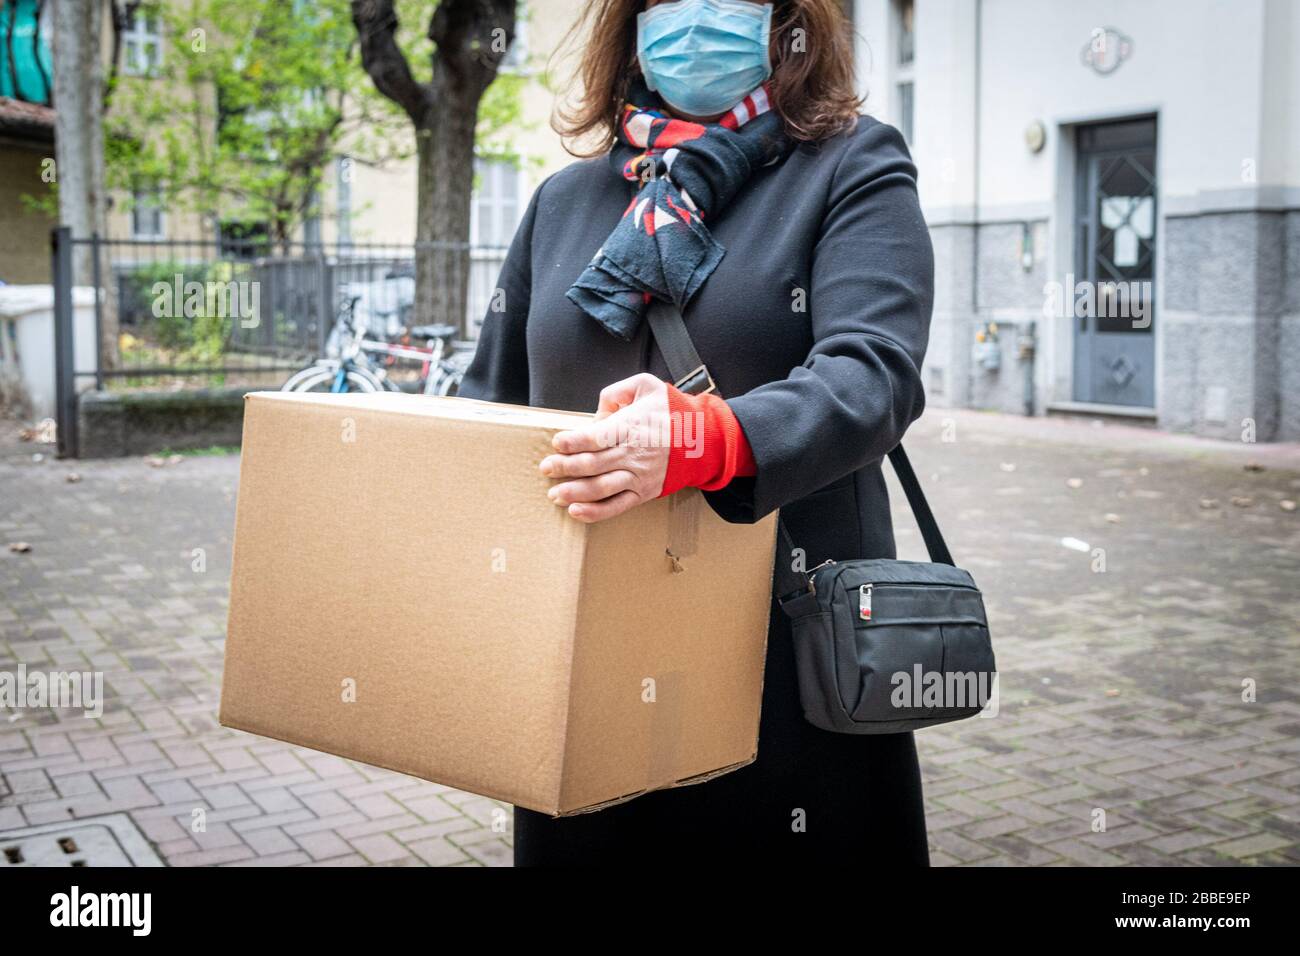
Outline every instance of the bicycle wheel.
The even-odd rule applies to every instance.
[[[443,396],[453,396],[457,394],[462,380],[472,360],[472,355],[464,352],[457,352],[439,364],[439,380],[436,385],[436,394]]]
[[[323,371],[322,367],[318,365],[311,365],[292,374],[280,388],[279,390],[285,392],[301,391],[300,385],[303,380],[317,376]]]
[[[443,397],[447,397],[456,395],[464,375],[464,369],[457,369],[453,370],[448,370],[444,372],[438,384],[436,394]]]
[[[316,369],[316,375],[303,378],[293,390],[299,392],[333,392],[338,371],[327,369]],[[381,387],[374,378],[356,370],[348,370],[346,374],[346,391],[351,392],[370,393],[380,391]]]

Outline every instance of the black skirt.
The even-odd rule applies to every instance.
[[[830,733],[809,725],[800,712],[790,628],[783,613],[773,614],[768,644],[758,755],[754,763],[708,782],[656,791],[599,811],[558,819],[519,807],[515,812],[514,857],[516,866],[644,865],[655,860],[718,864],[810,862],[890,867],[929,865],[919,766],[912,734],[854,736]]]

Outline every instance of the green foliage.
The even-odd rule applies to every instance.
[[[523,125],[523,91],[528,81],[527,77],[518,73],[499,73],[480,100],[476,137],[478,154],[483,159],[519,164],[520,158],[512,143],[512,134]]]
[[[25,211],[43,216],[53,221],[58,221],[59,215],[57,181],[46,184],[45,192],[35,196],[27,193],[20,194],[19,198],[21,206]]]
[[[157,364],[202,364],[214,362],[224,354],[231,321],[217,306],[219,284],[224,284],[232,278],[233,272],[230,263],[215,261],[206,263],[155,261],[146,264],[124,276],[119,287],[121,296],[119,307],[120,322],[127,335],[121,346],[129,364],[145,365],[146,354]],[[182,276],[182,305],[185,300],[184,283],[197,282],[205,287],[204,306],[191,316],[173,307],[172,292],[165,293],[160,309],[155,287],[159,282],[172,289],[178,275]]]
[[[163,34],[161,60],[150,77],[118,75],[106,127],[106,165],[110,187],[131,195],[136,189],[157,189],[166,208],[200,214],[207,222],[267,223],[274,241],[287,242],[306,219],[331,213],[319,205],[336,156],[347,155],[365,166],[412,158],[416,144],[409,121],[396,105],[378,92],[362,66],[348,0],[177,0],[157,6]],[[497,76],[480,103],[477,134],[481,156],[493,160],[519,162],[510,135],[522,126],[522,92],[531,77],[507,71]],[[436,1],[397,0],[400,44],[417,81],[431,81],[433,45],[426,35]]]
[[[167,447],[153,453],[160,457],[169,457],[173,455],[178,455],[184,457],[211,457],[235,455],[239,454],[241,450],[239,445],[227,446],[216,445],[201,448],[175,449]]]
[[[310,5],[274,0],[191,0],[159,7],[164,37],[161,62],[151,77],[121,76],[108,120],[106,156],[110,185],[119,189],[159,188],[169,208],[181,207],[215,219],[267,223],[275,240],[287,240],[304,219],[317,213],[316,202],[333,157],[345,151],[362,162],[384,162],[410,153],[402,115],[376,92],[361,66],[347,0],[318,0]]]

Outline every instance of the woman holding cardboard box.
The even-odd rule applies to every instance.
[[[849,30],[836,0],[676,0],[596,0],[585,13],[590,39],[581,59],[582,101],[556,115],[559,130],[573,139],[597,137],[597,149],[539,186],[517,231],[499,282],[504,309],[488,313],[462,396],[599,413],[593,427],[559,434],[541,469],[555,480],[549,495],[577,521],[599,521],[685,487],[701,488],[715,511],[730,522],[753,522],[777,509],[810,567],[828,558],[894,556],[889,503],[880,463],[924,407],[920,374],[932,306],[933,260],[907,147],[897,130],[857,113]],[[806,721],[800,711],[790,625],[773,603],[757,760],[705,784],[658,791],[595,813],[556,819],[517,809],[515,847],[517,864],[737,860],[926,864],[928,859],[919,767],[911,733],[861,736],[825,732]],[[665,302],[680,310],[716,391],[674,385],[650,327]],[[691,449],[630,441],[610,446],[607,437],[683,421],[683,414],[703,428]]]

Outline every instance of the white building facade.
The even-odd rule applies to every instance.
[[[1161,428],[1235,440],[1300,440],[1300,3],[1290,0],[855,0],[858,71],[868,95],[867,110],[905,131],[920,172],[920,192],[936,251],[936,303],[925,378],[932,404],[1033,412],[1081,412],[1146,418]]]

